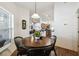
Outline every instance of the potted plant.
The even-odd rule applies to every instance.
[[[34,33],[35,41],[37,42],[40,38],[40,31],[35,31]]]

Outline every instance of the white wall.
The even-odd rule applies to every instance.
[[[1,1],[0,6],[0,7],[4,8],[13,14],[14,14],[14,36],[19,36],[17,35],[24,37],[30,36],[29,35],[29,24],[28,26],[29,22],[29,13],[27,9],[23,8],[18,6],[13,3],[9,2],[11,3],[7,2],[2,3]],[[15,51],[16,47],[14,43],[14,41],[12,41],[11,45],[5,50],[1,53],[0,52],[1,57],[3,55],[4,56],[8,55],[9,56],[10,55]],[[21,24],[22,19],[25,19],[27,22],[27,29],[26,30],[22,30],[22,22]]]
[[[54,22],[55,34],[57,35],[58,39],[57,40],[57,44],[55,45],[65,48],[70,49],[76,51],[77,51],[77,45],[78,35],[77,30],[78,32],[78,21],[76,13],[77,14],[76,12],[78,7],[77,8],[77,3],[55,3],[54,14]]]
[[[0,2],[0,7],[1,7],[7,10],[13,14],[16,15],[16,6],[12,3],[4,3]],[[11,53],[13,53],[16,48],[13,41],[12,41],[11,45],[4,51],[1,53],[0,54],[2,56],[11,55]],[[17,17],[13,18],[16,19],[16,18]],[[0,28],[1,28],[1,27],[0,26]]]
[[[0,6],[1,7],[3,7],[4,8],[13,14],[14,14],[14,36],[16,36],[20,35],[24,37],[30,36],[29,35],[29,31],[28,33],[29,28],[28,24],[29,26],[29,10],[25,8],[19,6],[15,4],[10,2],[10,3],[5,2],[7,3],[2,3],[1,1]],[[23,30],[22,29],[22,22],[21,24],[22,19],[25,19],[27,22],[27,29]]]
[[[57,44],[55,45],[62,47],[76,51],[77,51],[77,41],[78,37],[76,36],[78,36],[77,32],[78,28],[77,30],[78,25],[76,24],[78,24],[77,20],[76,16],[77,17],[76,13],[78,6],[78,4],[74,3],[57,3],[55,4],[54,13],[54,22],[55,34],[57,35],[58,39],[57,40]],[[21,20],[24,18],[27,22],[27,26],[29,23],[29,14],[27,9],[14,5],[16,4],[10,3],[2,3],[1,1],[0,6],[6,9],[12,13],[13,13],[15,17],[14,20],[14,34],[15,36],[20,35],[24,37],[29,36],[28,31],[29,31],[29,27],[28,25],[26,30],[22,30],[21,24]],[[1,55],[11,55],[11,54],[16,48],[14,44],[14,42],[13,42],[10,47],[0,54]],[[63,25],[66,24],[68,25]]]
[[[47,10],[39,14],[42,16],[40,17],[44,18],[44,19],[42,19],[41,20],[41,24],[43,22],[47,22],[45,23],[50,24],[51,27],[53,27],[54,19],[54,7],[53,7],[49,10]],[[45,19],[46,19],[47,20],[43,20]]]
[[[21,7],[17,5],[16,4],[17,8],[17,13],[16,11],[17,15],[16,14],[17,18],[15,21],[15,25],[14,23],[16,30],[15,28],[16,33],[15,31],[15,36],[17,36],[28,37],[29,35],[29,10],[25,8]],[[22,28],[22,21],[23,19],[26,20],[26,29],[24,31]],[[18,33],[17,34],[17,32],[18,32]]]

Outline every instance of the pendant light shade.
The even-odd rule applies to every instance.
[[[34,13],[31,17],[34,19],[39,19],[40,17],[36,11],[37,11],[36,8],[36,1],[35,4],[35,12]]]
[[[37,19],[41,17],[36,13],[34,13],[31,17],[35,19]]]

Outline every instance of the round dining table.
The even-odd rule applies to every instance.
[[[52,39],[48,37],[43,37],[36,42],[34,38],[30,37],[27,37],[22,40],[24,46],[27,47],[39,47],[48,46],[52,44]]]

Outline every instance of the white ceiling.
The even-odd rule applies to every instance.
[[[37,7],[37,12],[43,12],[47,10],[53,9],[54,7],[54,3],[52,2],[37,2],[36,5],[37,5],[36,9]],[[35,2],[16,2],[15,4],[29,9],[30,11],[34,12]]]

